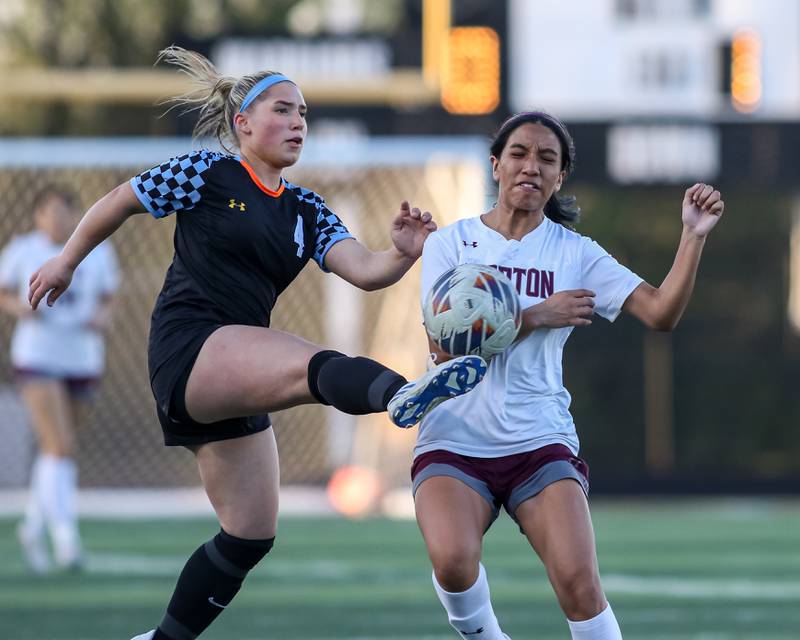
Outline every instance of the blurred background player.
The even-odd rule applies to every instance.
[[[721,217],[725,205],[715,188],[698,182],[686,191],[682,207],[683,231],[673,266],[658,289],[651,286],[614,259],[596,243],[572,230],[580,215],[574,198],[556,195],[574,166],[574,143],[561,121],[540,111],[515,114],[501,126],[490,149],[493,179],[498,183],[498,202],[482,216],[464,219],[430,236],[423,250],[422,300],[440,275],[455,265],[466,263],[495,265],[513,281],[524,308],[520,339],[491,361],[485,380],[472,393],[431,410],[420,426],[412,471],[417,519],[433,565],[434,587],[454,628],[465,638],[505,639],[493,612],[485,570],[481,563],[482,537],[504,506],[542,561],[575,640],[620,640],[621,631],[601,587],[588,503],[588,465],[578,456],[579,442],[569,409],[570,396],[562,384],[562,350],[574,327],[590,325],[594,312],[613,322],[623,309],[652,329],[667,332],[675,328],[690,298],[705,239]],[[439,361],[449,358],[430,341],[430,346]]]
[[[318,401],[354,415],[388,411],[398,427],[414,425],[434,401],[468,391],[480,381],[486,366],[480,357],[468,356],[445,363],[413,383],[371,359],[326,350],[293,335],[267,328],[276,299],[310,260],[365,291],[387,287],[401,278],[420,256],[425,238],[437,227],[429,215],[404,203],[390,226],[392,248],[374,253],[357,242],[318,194],[285,181],[280,174],[298,161],[306,135],[306,104],[298,85],[279,73],[266,71],[238,78],[222,77],[204,56],[173,46],[161,52],[161,58],[180,67],[199,83],[196,94],[177,100],[201,109],[195,135],[213,134],[224,148],[237,147],[237,156],[202,150],[174,158],[123,183],[92,206],[60,254],[48,261],[31,277],[29,299],[34,310],[46,294],[50,306],[68,289],[73,270],[97,244],[114,232],[128,217],[145,209],[158,219],[176,212],[175,255],[152,316],[149,349],[150,377],[166,445],[188,447],[195,455],[202,482],[222,527],[218,535],[199,547],[185,565],[160,627],[139,637],[157,640],[190,640],[204,631],[235,596],[248,572],[272,549],[277,526],[279,475],[277,446],[267,412]]]
[[[35,230],[14,238],[5,248],[0,259],[0,308],[17,319],[11,343],[11,359],[16,380],[38,443],[38,452],[32,468],[28,501],[23,522],[19,525],[18,534],[29,568],[38,573],[46,572],[51,567],[45,533],[50,532],[56,566],[63,568],[79,568],[81,561],[81,547],[76,514],[77,469],[75,461],[76,430],[87,415],[88,405],[104,366],[104,331],[109,327],[113,294],[118,287],[118,269],[114,250],[108,242],[97,246],[75,272],[71,289],[58,307],[33,311],[27,301],[28,282],[32,273],[45,261],[61,252],[78,219],[76,197],[66,190],[49,187],[39,193],[32,207]]]

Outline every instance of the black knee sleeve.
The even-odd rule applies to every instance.
[[[331,404],[321,393],[318,384],[319,377],[321,368],[325,363],[334,358],[347,357],[343,353],[333,350],[325,350],[317,353],[309,360],[308,371],[307,377],[309,389],[313,397],[322,404],[328,406]]]
[[[209,626],[217,616],[234,598],[247,574],[272,549],[274,538],[262,540],[249,540],[238,538],[220,530],[219,534],[196,550],[184,567],[166,613],[155,634],[154,640],[192,640]]]
[[[330,405],[346,413],[359,415],[384,411],[389,400],[400,387],[407,382],[405,378],[376,361],[362,357],[348,357],[336,351],[324,351],[314,355],[309,363],[309,385],[312,395],[323,404]]]

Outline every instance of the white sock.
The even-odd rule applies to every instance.
[[[502,640],[506,637],[502,632],[491,605],[489,587],[484,566],[479,563],[479,574],[477,580],[470,588],[463,592],[447,592],[438,583],[435,574],[433,574],[433,583],[437,594],[448,615],[451,624],[465,640]]]
[[[56,467],[57,486],[56,488],[57,500],[56,504],[57,520],[62,524],[69,526],[76,526],[77,518],[77,509],[76,505],[77,493],[77,467],[74,461],[70,458],[61,458],[57,460]]]
[[[77,466],[71,458],[56,458],[54,468],[55,484],[52,488],[52,503],[49,507],[49,522],[54,548],[54,552],[57,562],[63,566],[72,564],[78,561],[80,557],[80,540],[77,523],[77,510],[76,506],[77,488]]]
[[[609,604],[600,614],[586,621],[567,621],[572,635],[572,640],[622,640],[622,634],[613,612]]]
[[[31,474],[28,498],[25,510],[23,525],[28,535],[32,536],[40,535],[44,532],[45,520],[44,505],[42,501],[43,486],[46,480],[45,476],[47,471],[47,462],[44,460],[45,456],[38,455],[34,461],[31,470]]]
[[[59,519],[59,458],[46,454],[41,454],[37,460],[38,474],[36,489],[37,498],[41,507],[44,520],[48,527],[52,527]]]

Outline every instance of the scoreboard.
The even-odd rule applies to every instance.
[[[508,11],[509,69],[509,100],[512,110],[525,110],[536,104],[569,120],[671,117],[709,120],[770,119],[797,119],[800,114],[800,3],[796,0],[764,0],[760,3],[742,0],[675,0],[510,0]]]
[[[610,180],[621,183],[681,183],[689,179],[745,181],[763,184],[789,184],[796,180],[800,114],[800,2],[796,0],[713,0],[510,0],[508,7],[508,106],[511,111],[543,109],[566,121],[576,136],[579,152],[578,172],[583,179]],[[579,139],[583,135],[592,140],[590,149]]]

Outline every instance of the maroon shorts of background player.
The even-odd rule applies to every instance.
[[[63,376],[39,370],[20,368],[15,367],[13,371],[15,381],[17,385],[23,386],[27,383],[45,380],[56,380],[64,383],[71,398],[78,399],[90,398],[96,390],[99,381],[99,377],[77,377]]]

